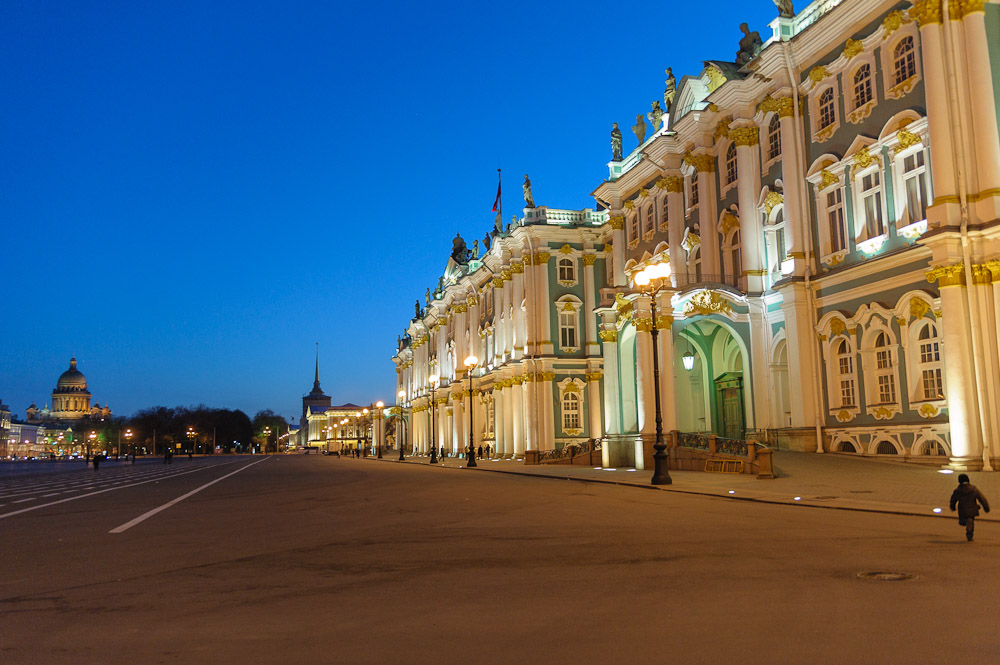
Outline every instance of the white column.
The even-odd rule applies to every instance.
[[[516,402],[516,397],[512,378],[507,378],[504,382],[504,394],[505,404],[503,424],[504,433],[505,449],[512,454],[516,453],[517,444],[514,437],[514,428],[513,424],[517,407]]]
[[[525,299],[524,278],[524,267],[522,261],[512,261],[510,267],[512,275],[512,293],[514,313],[513,322],[513,350],[515,359],[520,360],[524,355],[526,351],[525,343],[527,326],[525,313],[522,309],[522,303]]]
[[[948,403],[950,436],[952,452],[950,467],[963,470],[977,470],[982,468],[983,443],[980,431],[978,402],[976,398],[971,336],[970,317],[965,293],[966,283],[964,268],[961,263],[928,272],[928,281],[938,280],[942,309],[941,325],[943,329],[944,379]]]
[[[927,108],[929,142],[932,147],[930,151],[930,172],[933,185],[934,204],[927,211],[929,225],[933,227],[943,224],[957,223],[959,218],[959,201],[957,196],[955,172],[953,163],[954,147],[952,142],[948,87],[945,64],[940,11],[940,3],[927,2],[927,7],[933,11],[931,15],[919,17],[920,27],[920,49],[925,91],[924,102]]]
[[[736,146],[738,181],[737,185],[739,214],[742,267],[746,278],[746,289],[752,293],[763,293],[763,277],[765,273],[763,262],[763,244],[764,236],[756,203],[761,187],[759,148],[759,128],[755,125],[730,129],[730,136]]]
[[[511,388],[513,405],[512,430],[513,447],[515,456],[523,456],[525,448],[525,438],[524,433],[526,425],[523,388],[524,381],[523,377],[516,377]]]
[[[540,375],[541,379],[539,399],[542,412],[540,415],[541,425],[540,431],[539,450],[550,450],[554,449],[554,426],[553,403],[555,398],[553,395],[553,380],[555,377],[555,372],[542,372]]]
[[[504,327],[501,323],[501,317],[503,310],[503,281],[502,277],[498,276],[492,279],[491,284],[493,291],[493,355],[495,364],[500,364],[503,360],[504,336],[505,332]]]
[[[663,433],[678,429],[675,393],[675,371],[672,332],[673,318],[671,304],[672,291],[662,291],[657,296],[657,315],[655,323],[657,331],[657,350],[659,366],[660,403],[661,423]]]
[[[590,438],[597,439],[603,437],[602,411],[603,407],[601,395],[601,385],[602,373],[599,371],[592,371],[587,374],[588,385],[587,398],[587,409],[589,416],[589,434]]]
[[[797,368],[798,371],[789,373],[789,387],[793,427],[810,427],[815,425],[816,414],[815,385],[815,374],[820,369],[814,366],[815,355],[811,346],[816,343],[816,334],[811,324],[811,318],[804,283],[796,282],[780,288],[783,301],[781,306],[785,319],[786,340],[789,366]],[[765,370],[759,376],[766,380],[767,375]],[[812,449],[806,448],[807,453],[815,450],[814,442]]]
[[[626,261],[626,249],[627,241],[625,235],[625,221],[621,210],[612,210],[608,222],[612,229],[612,282],[613,286],[627,286],[627,281],[624,269],[624,265]]]
[[[607,434],[622,434],[619,414],[619,374],[618,365],[619,361],[617,339],[617,331],[613,322],[603,324],[601,335],[603,343],[604,373],[604,421]]]
[[[773,391],[777,388],[771,384],[770,366],[771,362],[769,345],[771,328],[766,315],[766,306],[762,298],[752,297],[747,300],[750,320],[750,363],[751,369],[749,376],[745,371],[744,391],[752,391],[753,399],[753,423],[747,423],[748,428],[759,429],[766,429],[783,426],[783,423],[771,423]],[[790,334],[786,328],[786,335]]]
[[[655,422],[652,365],[652,339],[651,335],[652,323],[647,296],[640,296],[635,300],[634,321],[636,332],[636,368],[638,429],[641,434],[651,434],[655,432]]]
[[[801,220],[804,198],[808,193],[805,187],[804,173],[797,163],[795,146],[802,142],[795,129],[795,122],[791,114],[785,115],[779,113],[780,133],[782,152],[781,160],[786,244],[788,256],[793,259],[794,275],[799,276],[804,275],[805,265],[805,220]]]
[[[982,206],[979,217],[982,222],[996,219],[1000,200],[1000,136],[998,130],[993,76],[997,75],[996,69],[990,66],[990,55],[985,23],[985,8],[982,3],[964,15],[962,22],[964,29],[965,64],[971,111],[979,194],[992,193],[977,204],[977,209]]]
[[[522,398],[524,413],[524,426],[523,430],[525,439],[525,450],[537,450],[538,448],[536,432],[538,428],[538,413],[536,405],[536,387],[534,381],[534,377],[531,368],[526,366],[522,393]]]
[[[715,183],[715,163],[712,155],[699,155],[697,159],[697,185],[699,189],[699,219],[701,246],[700,251],[703,275],[721,275],[719,245],[719,235],[717,229],[717,199]]]
[[[507,456],[510,452],[508,449],[503,429],[504,413],[507,407],[507,391],[505,391],[502,379],[498,379],[494,382],[493,389],[493,393],[495,405],[494,424],[495,441],[498,453],[502,455]]]
[[[552,305],[549,293],[549,265],[550,255],[548,251],[541,250],[535,254],[534,264],[535,274],[538,286],[537,294],[539,299],[533,304],[538,321],[538,328],[540,339],[535,340],[536,353],[543,355],[552,355],[554,351],[551,321],[551,309]]]
[[[671,274],[676,275],[686,275],[686,259],[682,245],[685,224],[684,217],[683,186],[683,177],[677,172],[671,172],[672,174],[666,176],[668,197],[668,239]]]
[[[596,295],[594,272],[594,264],[597,258],[595,254],[584,254],[582,258],[584,278],[584,308],[583,315],[585,319],[585,351],[587,356],[599,356],[601,351],[600,340],[597,334],[597,320],[594,312]]]

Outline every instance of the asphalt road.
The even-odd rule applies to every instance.
[[[130,467],[106,467],[0,481],[0,537],[3,566],[0,582],[0,660],[4,665],[80,663],[326,664],[331,663],[892,663],[997,662],[1000,646],[995,602],[1000,580],[1000,537],[995,524],[982,524],[975,543],[967,543],[957,523],[938,519],[771,505],[577,482],[319,456],[221,457]],[[864,572],[903,572],[916,577],[902,582],[859,579]]]

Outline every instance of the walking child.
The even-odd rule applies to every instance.
[[[957,504],[959,524],[966,527],[966,539],[971,542],[974,538],[974,520],[979,514],[980,504],[987,514],[990,510],[988,501],[979,489],[970,483],[968,475],[963,473],[958,476],[959,486],[953,491],[950,501],[950,510],[955,511]]]

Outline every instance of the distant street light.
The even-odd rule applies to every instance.
[[[131,450],[131,455],[134,464],[135,458],[135,449],[132,443],[133,432],[130,428],[125,431],[124,435],[126,439],[126,445],[127,449]]]
[[[434,464],[438,462],[437,455],[436,415],[435,392],[440,378],[437,374],[433,374],[427,378],[430,387],[431,395],[431,401],[430,403],[432,424],[431,422],[430,463]]]
[[[406,426],[405,415],[405,397],[406,393],[404,389],[397,392],[398,403],[400,404],[400,422],[404,435],[401,437],[397,432],[397,440],[399,447],[399,461],[405,461],[404,450],[406,439],[405,434],[409,432]]]
[[[475,355],[471,354],[465,359],[464,364],[467,370],[469,381],[469,431],[468,442],[467,467],[477,467],[476,458],[476,452],[474,447],[473,430],[473,412],[474,408],[473,401],[473,370],[478,363],[478,359]]]

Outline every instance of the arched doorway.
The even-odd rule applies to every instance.
[[[748,414],[752,414],[752,399],[749,383],[749,376],[744,373],[744,368],[749,366],[746,344],[727,322],[706,318],[690,322],[682,328],[675,346],[675,365],[678,369],[677,394],[678,425],[682,432],[710,432],[722,437],[740,439],[744,438],[748,425]]]

